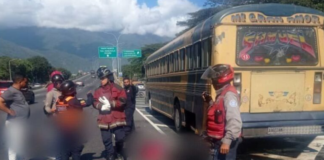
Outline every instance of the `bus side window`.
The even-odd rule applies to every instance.
[[[173,66],[174,68],[173,64],[174,62],[173,57],[174,59],[173,54],[170,54],[170,72],[173,72],[174,70]]]
[[[196,52],[195,58],[196,62],[195,60],[196,63],[196,67],[194,67],[198,69],[201,68],[201,42],[197,42],[195,45],[195,54]]]
[[[210,66],[211,60],[211,38],[209,38],[205,40],[202,43],[202,48],[201,46],[202,54],[202,67],[206,68],[206,67]]]
[[[170,56],[168,54],[167,57],[166,61],[167,65],[166,64],[167,68],[167,73],[171,72],[170,71],[170,65],[169,67],[170,61],[169,63]]]
[[[164,62],[165,58],[163,58],[165,57],[161,58],[161,71],[162,69],[161,74],[164,74],[165,70],[164,69],[164,65],[165,63]]]
[[[190,70],[190,62],[191,64],[190,59],[190,51],[191,53],[190,48],[192,47],[188,46],[186,49],[186,59],[185,57],[186,61],[186,70]]]
[[[157,63],[153,62],[153,75],[157,74],[156,73],[156,64]]]
[[[195,69],[197,64],[196,61],[197,63],[196,59],[197,61],[197,52],[195,50],[196,46],[195,48],[196,45],[192,45],[192,54],[191,52],[192,60],[192,69]]]
[[[175,71],[178,72],[179,70],[179,51],[176,51],[175,54],[175,61],[176,59],[175,64],[176,64]]]
[[[184,71],[185,67],[185,49],[181,49],[180,52],[180,62],[181,60],[180,66],[180,70],[183,71]]]
[[[194,47],[193,44],[190,48],[190,67],[189,67],[191,70],[194,69],[195,66],[194,61],[195,57],[194,56]]]
[[[167,65],[166,61],[166,57],[164,57],[163,60],[163,72],[164,74],[167,73],[166,70],[166,63]]]
[[[159,59],[159,74],[162,74],[162,59]]]

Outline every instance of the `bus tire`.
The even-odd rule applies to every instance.
[[[179,133],[181,133],[184,129],[184,127],[182,125],[182,115],[180,110],[180,106],[177,102],[175,105],[174,118],[175,130]]]

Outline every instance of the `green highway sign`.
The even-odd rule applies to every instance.
[[[142,53],[141,50],[124,50],[122,54],[122,57],[125,58],[135,58],[142,57]]]
[[[116,58],[117,56],[117,48],[115,47],[98,47],[98,50],[99,58]]]

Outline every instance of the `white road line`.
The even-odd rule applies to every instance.
[[[138,109],[136,107],[136,111],[146,120],[160,133],[164,135],[166,134],[159,128],[157,128],[159,127],[155,124],[148,118]]]
[[[171,128],[173,127],[168,125],[162,124],[155,124],[159,127],[164,127]]]
[[[323,146],[324,142],[324,136],[317,136],[313,141],[309,143],[309,145],[305,148],[312,150],[312,149],[318,151],[316,152],[303,152],[296,158],[299,159],[304,159],[302,160],[311,159],[315,159],[317,155]]]

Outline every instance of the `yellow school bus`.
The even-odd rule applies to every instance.
[[[240,109],[243,122],[243,137],[261,137],[303,135],[318,135],[324,133],[324,97],[323,93],[324,49],[324,13],[313,9],[293,5],[273,4],[258,4],[235,7],[221,11],[170,42],[147,58],[145,64],[146,78],[147,100],[151,109],[175,120],[176,129],[180,130],[185,126],[189,126],[198,133],[205,129],[204,119],[207,107],[203,102],[201,97],[202,91],[208,91],[214,98],[216,93],[209,82],[199,79],[207,67],[219,64],[231,64],[235,71],[235,77],[233,83],[240,95],[241,104]]]

